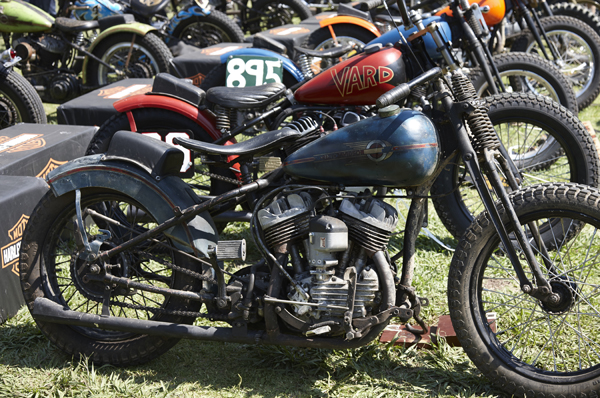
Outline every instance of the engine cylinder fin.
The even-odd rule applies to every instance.
[[[391,233],[360,221],[348,216],[344,215],[341,217],[348,226],[349,234],[350,239],[369,251],[378,251],[384,249],[388,242],[391,235]]]
[[[266,246],[273,247],[291,241],[308,233],[309,227],[309,220],[310,216],[308,212],[290,218],[283,222],[275,225],[264,231]]]

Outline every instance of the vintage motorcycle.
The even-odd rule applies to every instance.
[[[415,245],[432,183],[441,170],[458,157],[464,162],[486,207],[459,244],[449,272],[448,301],[455,330],[466,352],[490,381],[507,393],[518,396],[542,394],[591,395],[598,391],[598,273],[595,269],[596,236],[600,223],[600,192],[582,185],[549,183],[520,190],[508,160],[500,155],[498,138],[468,78],[458,70],[443,78],[440,68],[432,68],[378,98],[378,115],[316,137],[289,155],[280,167],[219,196],[202,200],[178,176],[185,156],[170,145],[128,131],[115,134],[106,153],[78,159],[51,172],[47,180],[52,190],[38,203],[24,233],[21,252],[20,273],[25,300],[42,332],[57,346],[71,355],[90,357],[93,362],[120,365],[138,364],[160,356],[180,339],[349,349],[371,343],[392,319],[405,323],[414,318],[413,333],[424,333],[428,328],[419,313],[425,302],[410,285],[418,262]],[[307,135],[285,127],[234,145],[215,145],[182,138],[173,141],[229,168],[228,156],[251,159],[281,147],[289,148]],[[212,217],[226,204],[244,199],[252,206],[251,233],[263,260],[236,270],[221,267],[222,261],[245,258],[245,241],[219,241]],[[387,188],[404,187],[411,201],[402,252],[392,257],[386,246],[399,221],[395,209],[385,202]],[[416,87],[433,86],[427,103],[421,111],[391,105],[406,98]],[[198,318],[229,323],[230,327],[191,325]],[[407,69],[419,67],[415,57],[405,55],[396,61]],[[356,192],[346,187],[364,187]]]
[[[12,70],[12,66],[20,60],[12,50],[8,49],[0,54],[0,129],[19,123],[46,123],[47,121],[45,112],[40,97],[32,86],[20,75]]]
[[[95,20],[110,16],[126,13],[134,14],[137,21],[155,26],[168,45],[172,45],[175,40],[182,40],[186,43],[201,48],[224,42],[244,42],[244,34],[236,23],[219,10],[210,10],[207,2],[196,1],[178,10],[174,1],[165,0],[153,3],[144,2],[137,0],[130,1],[94,0],[76,0],[74,1],[65,1],[61,9],[61,14],[80,20]],[[165,10],[169,4],[177,11],[171,19],[166,16]]]
[[[22,61],[15,66],[21,69],[23,75],[35,88],[44,102],[61,103],[104,85],[129,77],[149,78],[160,72],[168,71],[171,56],[168,48],[155,33],[156,29],[151,26],[135,22],[132,15],[119,15],[95,21],[79,21],[62,17],[56,19],[33,5],[17,0],[1,2],[0,17],[2,21],[0,28],[7,48],[12,46]]]

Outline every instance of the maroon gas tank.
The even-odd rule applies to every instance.
[[[395,48],[385,48],[373,53],[364,53],[350,58],[324,71],[299,88],[294,95],[296,100],[304,103],[321,104],[373,105],[379,96],[396,86],[407,81],[405,65],[400,50]]]

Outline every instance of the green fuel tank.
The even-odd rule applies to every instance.
[[[34,5],[18,0],[0,0],[0,32],[5,33],[29,33],[42,32],[50,29],[54,22],[54,18],[50,15]]]

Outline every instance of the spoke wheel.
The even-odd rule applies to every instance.
[[[545,184],[517,192],[512,195],[513,206],[529,237],[529,225],[534,224],[540,227],[551,223],[556,234],[547,257],[533,244],[535,256],[554,292],[559,295],[559,302],[549,305],[523,292],[519,281],[495,230],[486,214],[481,215],[461,240],[451,265],[448,291],[452,322],[463,347],[474,362],[491,381],[511,396],[544,396],[543,392],[551,391],[558,396],[584,396],[596,390],[600,377],[600,336],[597,332],[600,322],[600,264],[599,260],[600,238],[600,209],[596,204],[600,199],[598,192],[579,185],[563,184]],[[526,262],[522,260],[521,264],[529,281],[535,280]],[[505,216],[504,224],[512,236],[511,228]]]

